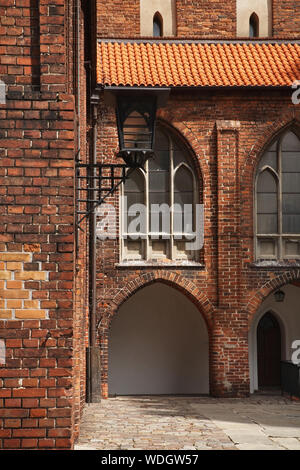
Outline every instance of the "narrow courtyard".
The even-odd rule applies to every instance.
[[[84,411],[79,438],[74,450],[264,450],[300,450],[300,402],[295,402],[281,396],[252,395],[249,399],[219,399],[208,397],[185,397],[153,396],[117,397],[104,400],[99,404],[87,404]]]

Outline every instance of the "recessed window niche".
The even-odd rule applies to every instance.
[[[140,0],[140,32],[141,36],[160,37],[164,36],[167,37],[176,35],[176,25],[175,4],[175,0],[152,0],[151,2],[148,0]]]
[[[257,37],[264,38],[272,36],[272,4],[271,0],[237,0],[236,4],[237,24],[237,37],[253,38]]]

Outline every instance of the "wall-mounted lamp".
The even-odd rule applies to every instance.
[[[282,290],[278,289],[280,290],[276,291],[274,295],[276,302],[283,302],[285,297],[285,293]]]
[[[157,98],[155,94],[143,94],[123,93],[117,96],[117,105],[116,109],[119,141],[119,152],[117,156],[123,159],[129,168],[136,168],[143,167],[147,159],[153,156],[153,151],[156,113],[157,105]]]

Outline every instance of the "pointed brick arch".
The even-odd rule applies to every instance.
[[[193,161],[197,172],[197,176],[201,178],[203,183],[203,187],[207,186],[212,177],[211,171],[209,167],[209,159],[208,155],[203,152],[203,147],[201,144],[201,142],[197,136],[185,122],[179,121],[174,122],[170,111],[167,111],[163,109],[158,111],[158,123],[160,123],[176,135],[178,136],[190,152]]]
[[[253,136],[254,144],[249,153],[244,156],[241,148],[240,192],[241,196],[241,206],[244,216],[241,221],[241,225],[242,229],[246,235],[244,242],[250,254],[250,258],[253,262],[255,257],[253,237],[255,228],[254,225],[255,216],[254,212],[255,202],[255,179],[259,163],[265,151],[276,138],[289,129],[296,129],[300,131],[300,115],[299,111],[290,109],[272,124],[267,127],[263,127],[260,131],[254,130]],[[242,139],[241,135],[241,143],[243,144]]]
[[[252,182],[255,174],[257,166],[264,152],[268,147],[272,140],[276,139],[276,137],[290,128],[298,128],[300,131],[300,112],[296,113],[299,115],[295,116],[294,110],[289,110],[286,114],[276,121],[273,124],[263,131],[253,147],[247,156],[243,165],[241,169],[242,182],[247,180],[249,177]]]
[[[108,349],[109,331],[112,320],[126,300],[133,296],[136,292],[156,282],[162,282],[180,291],[190,300],[191,300],[198,309],[206,324],[209,337],[211,336],[214,306],[203,292],[191,281],[172,271],[154,271],[138,276],[135,280],[130,282],[116,294],[112,301],[106,309],[101,319],[98,330],[101,355],[101,391],[103,399],[108,397]]]
[[[250,329],[253,320],[255,315],[263,301],[271,294],[275,292],[278,289],[284,286],[300,279],[300,268],[298,269],[293,269],[289,271],[286,271],[280,275],[270,280],[266,283],[258,290],[256,291],[254,295],[248,297],[247,302],[245,309],[248,315],[248,329]]]
[[[162,282],[171,286],[180,291],[190,299],[197,307],[203,316],[209,330],[212,325],[212,318],[214,310],[214,307],[203,291],[196,287],[194,283],[179,274],[167,270],[161,271],[156,270],[140,275],[130,282],[116,294],[106,312],[102,318],[100,330],[109,328],[112,319],[123,303],[133,295],[140,289],[155,282]]]

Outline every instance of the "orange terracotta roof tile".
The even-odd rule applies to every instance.
[[[129,41],[131,42],[107,40],[98,42],[97,59],[97,83],[106,86],[190,87],[217,86],[290,86],[296,80],[300,80],[300,46],[296,43],[261,43],[255,42],[235,43],[206,43],[169,41],[165,42]]]

